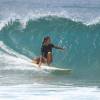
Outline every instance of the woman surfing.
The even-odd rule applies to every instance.
[[[57,49],[64,50],[63,48],[55,45],[51,43],[51,38],[49,36],[45,36],[47,37],[44,37],[41,48],[41,57],[34,59],[33,58],[33,63],[35,63],[39,65],[39,67],[40,67],[42,63],[50,65],[50,64],[53,60],[51,59],[53,59],[52,54],[52,50],[53,48]]]

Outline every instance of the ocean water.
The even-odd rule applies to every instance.
[[[47,100],[100,100],[100,1],[98,0],[0,0],[0,100],[31,100],[35,99],[40,100],[42,99]],[[48,71],[42,71],[39,69],[34,67],[31,63],[32,59],[40,55],[40,50],[41,44],[43,37],[49,35],[51,38],[53,43],[60,46],[65,48],[64,52],[57,50],[53,49],[53,62],[51,65],[56,67],[63,68],[67,68],[72,69],[72,72],[68,74],[55,74]]]

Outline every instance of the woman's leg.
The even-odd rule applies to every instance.
[[[33,61],[32,62],[36,64],[39,64],[40,60],[39,56],[38,58],[33,59]]]
[[[39,65],[39,68],[43,62],[44,64],[47,63],[47,59],[44,57],[39,57],[35,59],[34,58],[32,62]]]
[[[47,63],[47,59],[44,57],[40,57],[39,66],[40,67],[43,62],[44,64]]]
[[[47,59],[47,64],[49,65],[52,61],[52,53],[50,52],[48,52]]]

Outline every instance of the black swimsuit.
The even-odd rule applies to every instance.
[[[47,58],[47,56],[48,52],[52,52],[52,48],[54,48],[54,45],[52,44],[48,44],[50,45],[42,45],[41,50],[42,56],[46,58]]]

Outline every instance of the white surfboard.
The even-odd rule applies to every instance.
[[[66,69],[54,67],[46,65],[42,65],[39,67],[39,65],[34,63],[32,63],[34,67],[36,67],[40,69],[38,70],[41,70],[53,73],[58,74],[67,74],[71,72],[73,70],[71,69]]]

